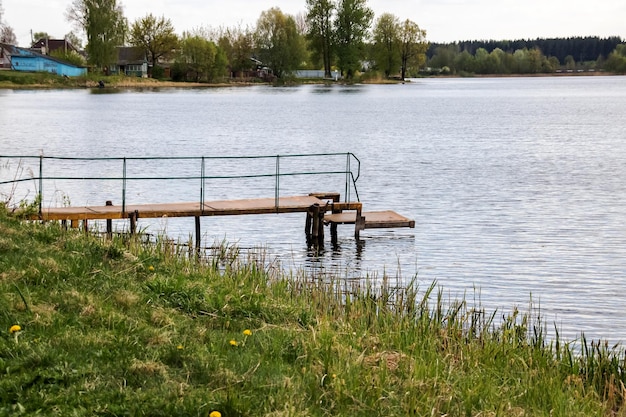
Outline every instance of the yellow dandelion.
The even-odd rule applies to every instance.
[[[221,413],[218,411],[212,411],[209,415],[209,417],[221,417]]]
[[[229,342],[231,346],[238,346],[238,342],[235,340],[230,340],[230,342]]]
[[[177,347],[178,350],[183,350],[184,348],[185,347],[181,344],[180,343]]]
[[[151,272],[153,272],[155,268],[151,265],[148,267],[148,270]]]
[[[243,331],[243,335],[247,336],[251,336],[252,335],[252,331],[248,329],[247,329]]]
[[[18,325],[12,325],[9,330],[10,334],[13,334],[21,331],[22,330],[20,326]]]

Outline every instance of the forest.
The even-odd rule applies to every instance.
[[[603,38],[591,36],[587,37],[555,38],[527,40],[476,40],[447,43],[431,43],[426,52],[429,72],[461,74],[466,73],[489,74],[505,74],[548,73],[566,71],[606,71],[620,73],[626,72],[626,50],[623,39],[616,37]]]

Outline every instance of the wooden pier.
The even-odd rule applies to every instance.
[[[362,202],[340,202],[340,193],[312,193],[308,195],[273,198],[264,198],[212,201],[128,205],[124,207],[116,206],[109,202],[101,206],[42,208],[41,213],[32,217],[44,221],[62,221],[65,225],[69,221],[72,228],[78,228],[81,221],[84,229],[88,231],[88,221],[93,220],[107,220],[107,233],[112,234],[112,219],[128,219],[130,223],[130,232],[135,234],[137,218],[184,217],[195,217],[196,250],[200,250],[200,217],[255,214],[306,213],[305,233],[310,244],[318,246],[323,245],[325,225],[330,225],[332,238],[335,242],[337,235],[337,224],[355,224],[355,238],[359,239],[361,230],[377,228],[414,227],[415,222],[392,211],[362,212]]]

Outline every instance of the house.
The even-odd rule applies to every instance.
[[[30,49],[40,53],[44,55],[49,55],[52,53],[60,50],[64,53],[73,52],[80,54],[81,52],[70,42],[66,39],[54,39],[42,38],[35,42]]]
[[[111,66],[110,71],[111,74],[123,74],[129,76],[135,76],[144,78],[148,76],[148,60],[145,52],[142,48],[136,47],[117,47],[118,55],[117,63]]]
[[[11,69],[16,71],[35,72],[47,72],[64,76],[73,77],[83,75],[87,73],[87,69],[83,67],[79,67],[55,58],[30,50],[6,44],[0,43],[0,56],[7,60]]]

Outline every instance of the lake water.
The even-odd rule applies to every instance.
[[[0,90],[0,154],[94,157],[279,155],[330,152],[352,152],[362,161],[358,190],[365,211],[392,209],[416,221],[416,229],[366,230],[356,243],[352,226],[339,226],[339,242],[334,248],[328,240],[320,255],[306,249],[303,214],[202,219],[203,240],[219,242],[223,240],[248,248],[262,247],[284,267],[329,271],[346,278],[361,277],[381,278],[384,273],[403,282],[416,278],[423,289],[436,280],[448,297],[480,298],[483,307],[509,313],[516,305],[525,311],[531,298],[548,323],[556,323],[562,335],[571,340],[585,332],[586,338],[626,342],[626,290],[626,77],[587,77],[424,79],[400,85],[267,87],[263,86],[208,89],[121,90],[31,91]],[[44,204],[101,204],[108,199],[120,204],[120,183],[84,183],[53,181],[44,185]],[[152,183],[130,184],[127,199],[131,203],[198,199],[197,183],[183,181],[166,186]],[[207,186],[206,199],[274,196],[273,183],[228,182]],[[318,178],[294,181],[281,180],[281,195],[344,190],[344,178]],[[184,238],[193,232],[193,219],[140,221],[139,227]],[[119,162],[113,163],[82,163],[71,168],[72,172],[120,176]],[[257,161],[238,166],[210,165],[210,172],[274,169]],[[133,167],[137,172],[170,173],[186,170],[177,163]],[[17,162],[4,160],[0,170],[2,180],[15,174]],[[25,181],[15,194],[17,198],[33,195],[34,183]],[[325,158],[314,163],[321,168],[345,164],[345,156],[338,162]],[[21,168],[37,172],[37,166]]]

